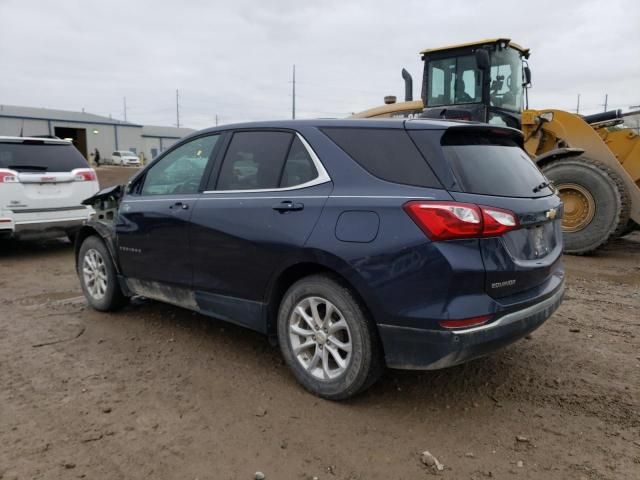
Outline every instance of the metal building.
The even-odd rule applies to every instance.
[[[103,160],[109,158],[114,150],[129,150],[137,154],[143,153],[146,162],[153,158],[184,136],[195,130],[186,128],[147,126],[118,120],[90,113],[7,105],[0,105],[0,135],[11,136],[55,136],[61,138],[71,139],[78,149],[88,160],[92,160],[94,149],[98,149]]]

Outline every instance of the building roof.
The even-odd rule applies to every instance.
[[[189,128],[182,128],[167,126],[162,126],[144,125],[142,131],[142,137],[167,138],[173,138],[178,139],[183,137],[189,134],[194,132],[196,130]]]
[[[9,105],[0,105],[0,117],[20,118],[58,121],[80,123],[102,124],[141,127],[141,125],[110,118],[90,113],[43,108],[29,107]]]

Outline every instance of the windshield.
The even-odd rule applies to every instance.
[[[516,112],[522,111],[523,89],[522,62],[519,53],[515,50],[511,48],[501,50],[492,52],[491,57],[490,82],[490,105]]]
[[[476,68],[476,60],[474,55],[467,55],[454,57],[428,62],[428,87],[427,106],[453,105],[469,103],[480,103],[482,99],[482,72]]]

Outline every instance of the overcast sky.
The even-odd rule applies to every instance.
[[[413,75],[415,95],[419,95],[421,66],[420,49],[492,37],[506,37],[532,49],[531,64],[534,87],[530,93],[531,107],[575,109],[577,93],[581,94],[581,113],[601,112],[606,92],[609,96],[609,108],[627,108],[640,104],[640,1],[550,1],[522,2],[505,1],[420,1],[188,0],[103,0],[0,0],[0,104],[82,110],[123,119],[123,96],[127,98],[129,121],[147,124],[171,125],[176,123],[175,90],[179,88],[181,125],[198,128],[214,125],[216,113],[221,123],[291,117],[291,67],[297,65],[297,117],[341,117],[380,104],[385,94],[404,95],[400,69],[405,66]]]

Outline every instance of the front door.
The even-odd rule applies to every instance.
[[[215,158],[215,147],[221,135],[208,135],[186,142],[155,161],[132,186],[120,205],[118,219],[116,226],[119,254],[124,275],[128,278],[190,287],[192,279],[192,268],[189,258],[189,224],[195,203],[199,196],[202,179],[210,159]]]

